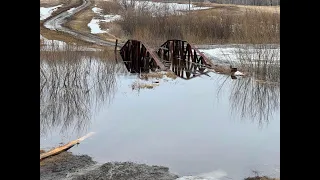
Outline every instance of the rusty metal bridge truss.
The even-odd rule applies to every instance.
[[[168,40],[157,50],[152,49],[145,44],[137,40],[128,40],[123,46],[120,50],[120,54],[125,65],[129,72],[133,73],[137,73],[154,71],[159,70],[163,71],[170,70],[174,72],[178,76],[184,79],[190,79],[209,72],[208,69],[212,69],[213,65],[211,61],[193,45],[183,40]]]

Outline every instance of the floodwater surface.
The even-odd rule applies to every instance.
[[[116,62],[105,55],[85,55],[80,53],[68,52],[59,53],[41,52],[40,69],[40,148],[49,149],[78,138],[90,132],[95,132],[95,134],[69,150],[76,154],[86,154],[92,156],[94,160],[103,163],[111,161],[130,161],[152,165],[161,165],[169,167],[170,171],[181,176],[202,174],[212,172],[223,172],[223,179],[231,179],[239,180],[252,175],[252,171],[257,171],[264,175],[279,177],[280,173],[280,85],[260,82],[248,77],[232,79],[228,76],[214,73],[210,73],[188,80],[180,78],[173,79],[167,78],[156,80],[158,85],[151,89],[134,89],[132,85],[136,83],[153,83],[154,79],[146,81],[139,79],[137,75],[129,74],[121,62]]]

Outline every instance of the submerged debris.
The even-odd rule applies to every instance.
[[[139,74],[139,79],[132,84],[132,90],[147,89],[152,89],[155,87],[159,86],[161,81],[159,80],[167,81],[170,79],[175,79],[177,78],[176,74],[170,71],[169,72],[163,71],[165,72],[159,72],[143,73]]]
[[[152,83],[146,83],[138,81],[135,81],[132,85],[132,90],[139,89],[151,89],[157,86],[159,86],[159,83],[155,83],[151,82]]]
[[[168,71],[169,72],[164,71],[163,72],[159,72],[143,73],[139,74],[139,78],[144,80],[155,79],[161,79],[165,78],[176,79],[177,77],[177,76],[174,72]]]

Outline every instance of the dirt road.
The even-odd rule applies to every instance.
[[[115,46],[115,44],[116,43],[103,40],[98,37],[91,34],[87,34],[79,32],[75,30],[70,29],[64,26],[64,25],[68,20],[70,17],[79,12],[83,10],[91,5],[91,1],[89,0],[82,0],[82,4],[79,6],[75,8],[68,10],[56,15],[49,18],[44,22],[44,27],[45,27],[52,30],[64,32],[69,34],[79,39],[83,40],[87,42],[94,43],[98,45],[105,46]],[[119,43],[118,46],[120,47],[123,45]]]

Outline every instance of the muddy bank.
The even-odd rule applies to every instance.
[[[69,152],[63,152],[61,154],[47,158],[40,162],[40,179],[43,180],[66,179],[71,180],[93,180],[97,179],[104,180],[165,180],[173,180],[179,177],[169,172],[169,168],[161,166],[151,166],[144,164],[138,164],[131,162],[110,162],[100,165],[93,161],[91,157],[86,155],[74,155]]]
[[[149,166],[145,164],[138,164],[131,162],[113,162],[111,163],[106,163],[101,166],[100,167],[88,172],[88,173],[72,178],[74,180],[93,180],[97,179],[104,180],[147,180],[145,179],[152,180],[173,180],[178,178],[178,176],[174,175],[169,172],[169,168],[161,166]]]
[[[244,179],[245,180],[281,180],[278,178],[272,178],[265,176],[257,176],[253,177],[249,177]]]
[[[94,162],[90,156],[84,155],[76,156],[69,152],[63,152],[58,155],[47,158],[40,162],[40,179],[43,180],[47,180],[62,179],[66,178],[69,173],[71,173],[78,172],[80,169],[87,168],[97,163],[95,162]]]

